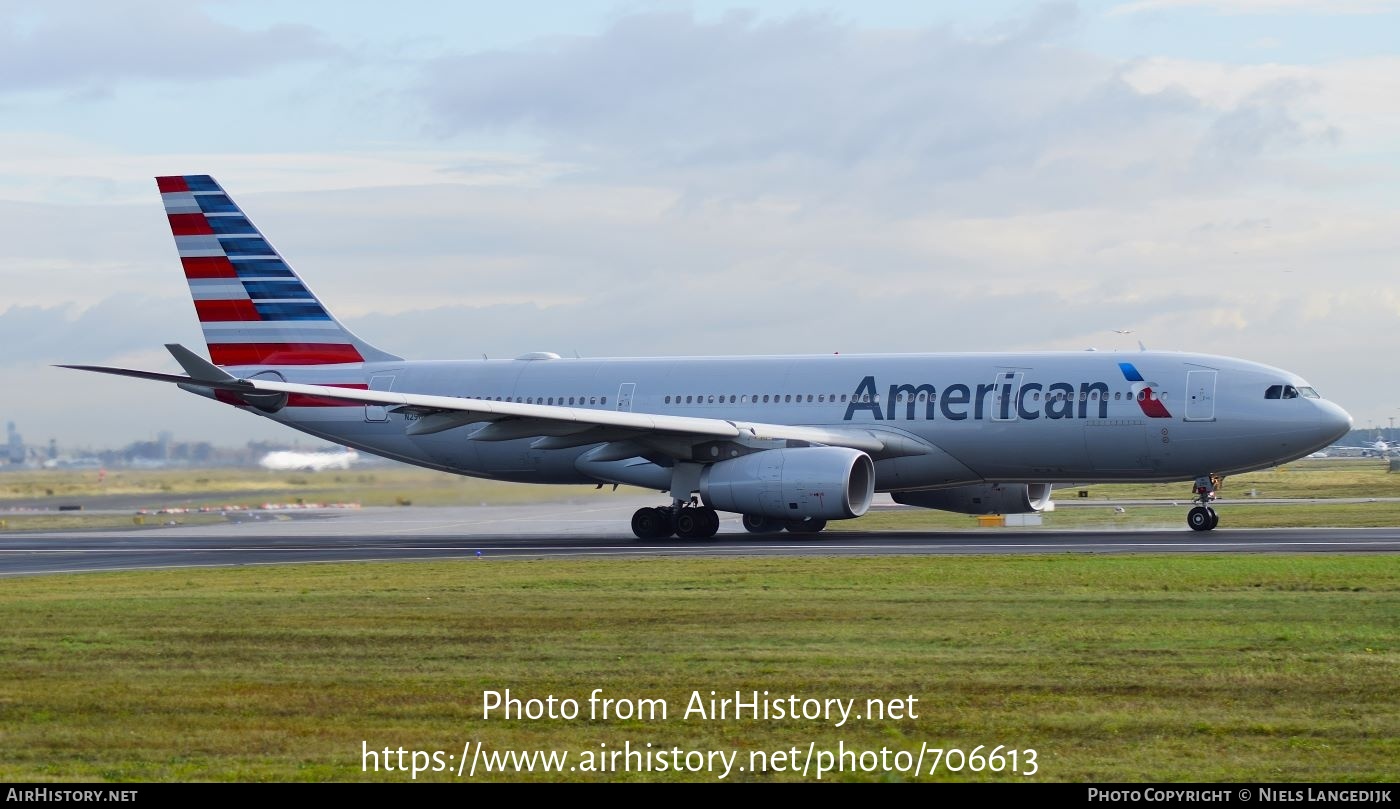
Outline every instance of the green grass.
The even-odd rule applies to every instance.
[[[144,495],[163,505],[187,507],[228,505],[257,505],[270,500],[279,503],[358,503],[365,506],[416,505],[464,505],[520,503],[565,500],[592,492],[594,486],[559,486],[519,484],[466,477],[403,465],[314,472],[279,472],[251,469],[112,470],[100,478],[96,470],[52,470],[0,473],[0,509],[9,501],[82,502],[84,497],[121,495],[139,502]]]
[[[217,513],[196,513],[163,515],[105,514],[86,514],[79,512],[54,512],[50,513],[21,513],[0,515],[0,530],[17,531],[41,531],[48,532],[143,528],[153,529],[221,524],[228,522],[226,517]]]
[[[492,747],[591,751],[631,743],[702,750],[837,749],[1008,746],[1037,750],[1040,781],[1395,781],[1400,770],[1400,703],[1395,699],[1400,651],[1400,568],[1390,555],[1104,557],[1065,555],[1032,557],[766,558],[350,564],[58,576],[8,580],[0,591],[0,698],[1,778],[8,780],[408,780],[407,773],[361,773],[361,746],[460,752],[464,740]],[[692,689],[850,699],[917,697],[918,719],[852,722],[841,728],[810,721],[705,721],[678,717]],[[613,697],[665,699],[673,714],[660,722],[482,719],[482,691],[508,688],[518,697],[586,697],[596,687]],[[499,780],[715,780],[711,774],[511,774]],[[800,774],[745,772],[730,780],[800,780]],[[963,772],[938,778],[1028,780]],[[876,780],[897,774],[847,774],[838,779]]]

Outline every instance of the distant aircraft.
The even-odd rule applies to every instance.
[[[320,471],[330,469],[347,469],[359,459],[359,454],[351,448],[344,451],[326,452],[273,451],[266,454],[259,462],[260,466],[271,470]]]
[[[1363,457],[1387,457],[1400,451],[1400,446],[1381,440],[1377,440],[1373,442],[1364,442],[1360,445],[1352,448],[1359,449]]]
[[[1222,356],[1154,351],[564,359],[551,352],[529,352],[514,360],[408,361],[363,342],[336,320],[215,181],[206,174],[156,178],[212,361],[178,345],[166,345],[188,375],[80,365],[66,367],[168,382],[322,438],[399,461],[459,474],[521,482],[626,484],[670,494],[666,505],[638,509],[630,524],[638,538],[706,538],[717,533],[720,511],[740,513],[747,531],[809,533],[865,513],[876,491],[889,492],[898,503],[971,514],[1038,512],[1048,506],[1053,483],[1195,480],[1187,523],[1195,530],[1212,530],[1220,520],[1212,505],[1219,477],[1299,459],[1348,433],[1352,418],[1290,371]],[[726,311],[725,290],[701,299],[656,300],[675,313],[675,328],[703,336],[709,315]]]

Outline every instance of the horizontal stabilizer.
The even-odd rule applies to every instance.
[[[252,383],[226,375],[227,379],[202,379],[186,376],[156,372],[100,366],[58,364],[56,367],[95,372],[184,385],[191,385],[219,390],[225,390],[246,393],[259,393]]]

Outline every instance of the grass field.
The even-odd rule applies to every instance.
[[[390,465],[361,469],[308,472],[279,472],[239,468],[140,470],[110,470],[100,477],[97,470],[49,470],[0,473],[0,509],[9,502],[82,502],[85,498],[118,496],[138,502],[144,495],[154,503],[185,507],[232,504],[257,505],[269,500],[284,502],[358,503],[362,505],[474,505],[486,503],[516,503],[568,499],[591,491],[594,486],[556,486],[515,484],[454,475],[405,465]]]
[[[1084,781],[1390,781],[1400,776],[1400,702],[1395,699],[1400,658],[1400,568],[1390,556],[1242,556],[712,559],[400,563],[93,574],[8,580],[0,591],[0,726],[5,748],[0,777],[6,780],[409,780],[408,773],[361,772],[362,746],[460,752],[465,741],[495,749],[552,749],[576,756],[625,743],[688,750],[737,750],[743,766],[752,750],[919,750],[921,745],[969,750],[980,745],[1036,750],[1036,776],[939,771],[932,779]],[[917,720],[852,720],[840,728],[821,721],[705,720],[680,716],[692,690],[865,700],[916,697]],[[616,698],[665,700],[671,711],[665,721],[482,719],[483,691],[508,689],[518,697],[585,699],[595,687]],[[717,780],[715,773],[510,773],[476,780]],[[731,773],[726,780],[803,780],[802,775],[772,769]],[[908,780],[913,775],[878,771],[825,775],[824,780]],[[428,771],[419,780],[456,777]]]

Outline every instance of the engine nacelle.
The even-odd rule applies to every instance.
[[[976,484],[933,490],[898,492],[891,493],[894,501],[901,504],[967,514],[1017,514],[1039,512],[1051,505],[1052,486],[1048,484]]]
[[[707,506],[720,510],[762,516],[777,519],[847,519],[861,516],[868,510],[873,497],[875,478],[873,461],[866,453],[854,449],[837,447],[804,447],[766,450],[709,465],[702,473],[698,490]]]

